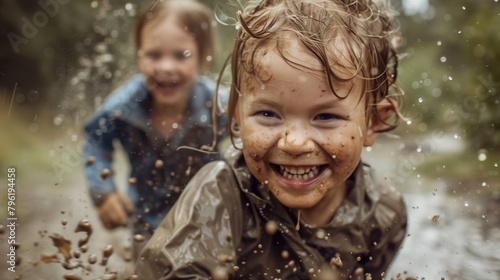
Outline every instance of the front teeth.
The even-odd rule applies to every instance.
[[[297,168],[293,167],[289,168],[281,166],[280,165],[280,170],[282,175],[290,179],[308,179],[312,178],[317,175],[319,171],[318,167],[306,168],[301,167]]]

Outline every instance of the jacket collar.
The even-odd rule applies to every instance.
[[[360,163],[351,176],[351,186],[344,200],[337,210],[330,223],[321,227],[314,227],[301,223],[300,235],[296,230],[297,217],[296,210],[291,210],[285,207],[251,174],[246,165],[242,152],[231,146],[225,155],[226,160],[235,172],[240,188],[244,194],[257,209],[262,217],[267,220],[278,220],[282,226],[281,231],[293,233],[287,235],[295,239],[305,240],[308,244],[314,244],[320,247],[330,247],[337,242],[345,244],[346,240],[339,240],[348,236],[351,240],[347,246],[352,253],[361,253],[366,251],[368,247],[363,237],[363,229],[365,225],[366,216],[373,212],[373,205],[369,208],[363,207],[365,199],[370,199],[367,190],[366,184],[372,182],[366,182],[365,176],[367,165]],[[338,241],[328,241],[318,238],[319,231],[331,236],[338,237]],[[239,141],[235,141],[238,147],[242,144]]]

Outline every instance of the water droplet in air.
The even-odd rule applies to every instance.
[[[478,160],[481,161],[485,161],[487,158],[487,151],[484,149],[480,149],[478,153]]]
[[[192,52],[189,50],[185,50],[183,53],[183,57],[187,58],[192,56]]]

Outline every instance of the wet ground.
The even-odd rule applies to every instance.
[[[403,192],[408,206],[409,222],[408,234],[398,255],[388,273],[387,279],[413,277],[420,279],[500,279],[500,204],[483,198],[475,191],[481,186],[471,186],[471,193],[449,195],[452,183],[436,179],[425,178],[411,172],[404,160],[413,156],[414,148],[398,147],[399,140],[386,139],[365,154],[365,159],[377,168],[379,174],[398,186]],[[0,236],[1,245],[0,266],[0,279],[80,279],[95,279],[117,271],[121,280],[130,274],[132,263],[126,260],[130,255],[129,247],[132,242],[125,229],[112,232],[106,231],[100,224],[86,192],[82,173],[80,167],[75,165],[65,173],[63,180],[57,180],[52,168],[29,170],[18,166],[18,177],[29,181],[31,185],[18,187],[16,241],[20,245],[15,257],[21,257],[21,263],[16,266],[16,273],[8,271],[6,242],[9,234],[7,227]],[[79,260],[88,265],[89,258],[96,258],[96,263],[85,268],[65,269],[61,263],[45,263],[41,261],[42,254],[47,258],[54,255],[63,256],[53,243],[54,232],[72,242],[70,253],[76,250],[78,241],[88,235],[84,232],[75,232],[78,222],[85,219],[92,225],[92,233],[87,244],[88,252],[80,252]],[[102,262],[104,252],[109,251],[108,245],[112,245],[113,253],[104,266]],[[445,145],[441,152],[458,152],[461,146]],[[429,153],[424,160],[437,155]],[[119,167],[126,175],[126,166]]]
[[[450,153],[459,153],[463,151],[463,143],[451,137],[444,137],[439,141],[430,139],[405,141],[405,146],[397,139],[386,139],[381,143],[377,143],[370,152],[365,152],[365,159],[373,165],[381,176],[385,176],[403,192],[406,201],[408,214],[408,234],[389,272],[389,276],[413,277],[420,279],[450,279],[463,280],[500,279],[500,200],[485,197],[484,190],[492,186],[472,178],[466,181],[452,181],[448,179],[422,177],[411,167]],[[500,191],[498,184],[495,190]]]
[[[469,279],[500,279],[500,204],[492,205],[483,205],[484,201],[468,201],[458,198],[453,198],[439,194],[431,197],[427,195],[406,193],[405,197],[409,208],[409,233],[398,256],[391,269],[391,276],[395,273],[429,279]]]

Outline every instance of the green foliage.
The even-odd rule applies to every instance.
[[[42,1],[0,1],[0,24],[5,40],[0,41],[0,86],[7,92],[15,92],[14,106],[30,108],[30,113],[22,117],[29,121],[35,117],[38,110],[42,108],[51,108],[56,124],[79,124],[102,104],[103,99],[116,87],[136,72],[135,59],[135,50],[131,35],[135,18],[149,1],[143,1],[136,3],[124,0],[100,1],[40,0]],[[218,72],[232,45],[233,28],[228,27],[220,30],[220,52],[214,64],[214,73]],[[215,1],[201,1],[213,8]]]
[[[147,2],[137,3],[123,0],[83,1],[44,0],[40,1],[0,1],[0,30],[5,40],[0,40],[0,87],[8,94],[4,96],[4,105],[15,89],[14,106],[25,108],[22,118],[33,120],[41,108],[48,108],[52,111],[57,124],[71,123],[77,125],[98,107],[109,92],[135,72],[135,52],[130,36],[134,18]],[[493,1],[458,0],[454,1],[430,0],[430,9],[423,14],[398,17],[404,39],[399,79],[407,95],[406,114],[414,124],[405,127],[416,132],[428,133],[436,130],[454,134],[468,141],[473,148],[493,149],[500,147],[500,133],[497,128],[500,124],[499,96],[500,84],[500,70],[497,66],[500,61],[500,3]],[[213,69],[214,75],[218,73],[234,42],[234,27],[219,26],[220,51]],[[202,0],[211,7],[224,1]]]
[[[404,50],[408,56],[401,61],[400,81],[406,90],[409,102],[407,103],[408,115],[416,125],[414,129],[427,133],[438,130],[454,134],[470,143],[470,147],[476,150],[480,148],[492,149],[500,147],[500,112],[499,108],[500,70],[496,66],[500,60],[500,34],[497,29],[500,24],[500,6],[499,2],[466,0],[454,1],[436,1],[430,1],[431,7],[426,14],[401,18],[402,31],[407,43]]]

